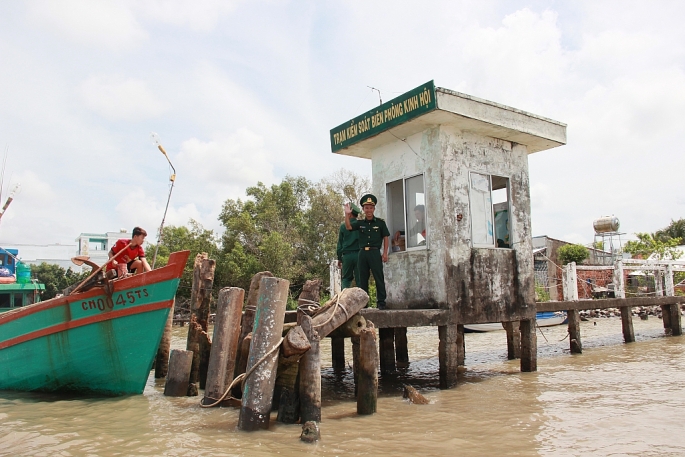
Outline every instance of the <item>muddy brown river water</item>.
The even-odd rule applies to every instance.
[[[162,382],[150,377],[143,395],[118,398],[84,398],[25,393],[0,392],[0,455],[25,456],[248,456],[294,455],[457,456],[508,455],[527,456],[616,456],[685,455],[685,436],[682,416],[685,405],[685,337],[664,337],[661,319],[650,317],[649,321],[634,320],[637,343],[623,345],[620,318],[599,319],[582,323],[583,355],[569,355],[565,326],[544,329],[538,335],[538,372],[521,374],[518,361],[506,361],[506,333],[466,334],[466,372],[455,389],[438,390],[437,328],[408,329],[410,368],[381,380],[377,415],[357,417],[350,370],[338,376],[330,368],[330,344],[323,342],[323,404],[320,442],[308,445],[299,441],[300,426],[273,423],[268,431],[246,433],[237,431],[238,411],[230,408],[200,409],[199,398],[164,398]],[[412,384],[432,402],[428,405],[412,405],[402,399],[402,386],[404,382]],[[174,347],[184,348],[187,328],[174,328]],[[350,361],[351,347],[348,340],[347,355]]]

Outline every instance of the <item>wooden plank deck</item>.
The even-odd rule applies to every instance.
[[[622,299],[623,298],[613,298],[605,299],[569,301],[554,301],[539,303],[535,304],[537,312],[554,311],[583,310],[631,307],[641,307],[652,306],[669,305],[685,303],[685,297],[672,296],[666,297],[634,297]]]

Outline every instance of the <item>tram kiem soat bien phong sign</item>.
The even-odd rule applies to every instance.
[[[345,148],[430,111],[436,109],[435,90],[434,82],[430,81],[383,104],[331,130],[330,137],[332,152]]]

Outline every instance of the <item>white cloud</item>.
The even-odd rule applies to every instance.
[[[182,145],[180,154],[178,155],[179,169],[188,170],[192,179],[214,187],[241,188],[252,185],[261,180],[269,183],[274,181],[273,166],[269,160],[269,153],[265,150],[263,138],[246,128],[242,128],[230,136],[207,142],[201,141],[195,138],[185,141]]]
[[[584,2],[535,3],[486,1],[476,3],[467,1],[306,3],[292,2],[88,1],[39,1],[26,4],[0,3],[0,58],[6,71],[0,72],[0,142],[21,158],[20,174],[30,169],[38,181],[29,185],[44,213],[34,219],[29,211],[3,221],[3,237],[18,224],[17,236],[52,241],[58,233],[71,239],[81,231],[102,231],[143,224],[152,234],[162,217],[167,191],[163,166],[147,139],[151,129],[159,132],[179,173],[167,218],[169,224],[185,224],[190,216],[213,229],[223,200],[244,196],[244,189],[260,180],[270,185],[288,173],[318,179],[341,167],[367,171],[371,162],[329,153],[328,129],[378,104],[367,85],[381,88],[384,101],[430,79],[443,86],[568,123],[568,145],[529,156],[534,234],[592,240],[592,219],[614,213],[626,231],[654,231],[685,213],[680,174],[685,167],[683,119],[685,115],[685,46],[685,30],[680,24],[685,8],[675,1],[655,8],[650,3]],[[27,186],[19,199],[28,200]]]
[[[28,9],[30,18],[36,22],[38,26],[47,28],[69,40],[79,45],[89,47],[102,47],[114,50],[123,50],[139,45],[147,38],[147,34],[142,28],[126,4],[115,0],[40,0],[29,3]]]
[[[149,241],[152,242],[156,239],[157,231],[161,223],[166,203],[166,197],[163,201],[147,194],[143,189],[138,188],[132,190],[123,196],[114,208],[118,216],[117,219],[123,227],[129,227],[140,226],[145,228],[149,235]],[[194,204],[190,203],[177,207],[170,205],[165,218],[165,226],[173,225],[180,226],[187,224],[190,219],[201,220],[201,216]]]
[[[157,117],[162,114],[169,108],[169,104],[158,99],[147,86],[147,84],[143,81],[130,78],[93,76],[86,80],[80,87],[80,92],[86,106],[93,111],[111,120],[123,120],[134,121]]]
[[[213,30],[222,17],[232,12],[243,0],[205,0],[201,1],[187,0],[153,0],[141,2],[131,2],[131,6],[137,9],[150,20],[178,26],[186,26],[195,31],[207,32]]]

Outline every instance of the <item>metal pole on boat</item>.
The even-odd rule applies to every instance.
[[[165,219],[167,213],[171,195],[175,181],[176,173],[175,169],[160,141],[159,137],[156,132],[151,132],[151,137],[154,145],[163,153],[173,171],[169,179],[171,184],[166,205],[161,224],[159,230],[158,237],[153,258],[152,269],[156,268],[155,267],[156,259],[159,246],[162,240],[164,223]]]
[[[6,202],[0,211],[0,220],[4,214],[9,206],[13,200],[15,195],[20,192],[21,186],[19,183],[14,186]]]

